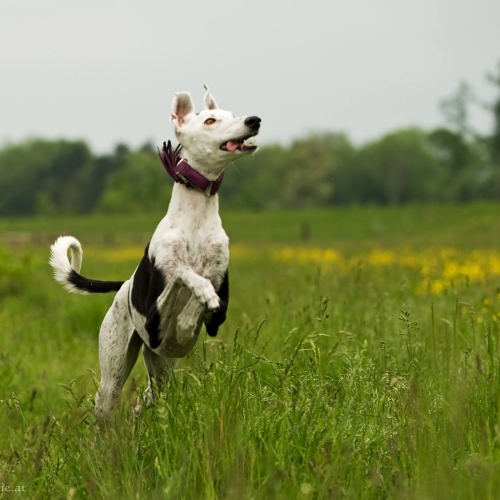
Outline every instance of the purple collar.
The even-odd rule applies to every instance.
[[[158,150],[159,157],[167,172],[172,178],[176,182],[186,185],[187,188],[196,189],[203,192],[207,196],[212,196],[217,193],[221,185],[224,176],[224,172],[214,181],[209,180],[189,165],[186,160],[180,158],[180,152],[183,147],[179,144],[174,150],[170,140],[167,144],[164,141],[162,151]]]

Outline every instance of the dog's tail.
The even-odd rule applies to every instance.
[[[82,262],[82,256],[83,252],[80,242],[75,238],[71,236],[60,236],[51,247],[51,255],[49,263],[53,267],[55,279],[59,282],[69,291],[73,293],[85,294],[94,293],[106,293],[119,290],[124,282],[122,281],[102,281],[87,279],[79,274]],[[68,258],[68,250],[71,250],[71,264]]]

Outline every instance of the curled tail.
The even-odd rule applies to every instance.
[[[98,293],[106,293],[119,290],[124,282],[122,281],[102,281],[87,279],[79,274],[82,262],[82,256],[83,252],[80,242],[75,238],[71,236],[60,236],[51,247],[51,255],[49,263],[53,267],[55,279],[63,285],[68,291],[81,294]],[[71,250],[71,264],[68,258],[68,250]]]

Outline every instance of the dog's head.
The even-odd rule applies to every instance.
[[[193,167],[209,178],[216,178],[228,164],[243,156],[251,154],[257,150],[257,146],[252,138],[258,135],[261,119],[255,116],[234,117],[231,112],[219,109],[217,103],[206,85],[206,93],[204,99],[204,110],[196,114],[193,102],[189,93],[185,92],[175,94],[172,106],[171,121],[174,125],[176,137],[183,148],[183,156],[188,162]]]

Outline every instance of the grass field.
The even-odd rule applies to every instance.
[[[97,338],[100,323],[114,296],[72,296],[52,280],[46,241],[68,232],[80,238],[84,247],[83,275],[100,279],[126,279],[132,272],[161,214],[114,218],[101,216],[0,220],[0,466],[0,498],[55,499],[387,499],[498,499],[500,494],[500,343],[500,205],[479,204],[463,207],[350,208],[324,211],[222,214],[231,242],[231,293],[228,319],[215,340],[202,334],[191,354],[180,362],[166,394],[154,407],[135,418],[129,408],[146,387],[146,373],[139,360],[126,386],[115,424],[105,431],[97,430],[92,412],[96,381],[99,377]]]

